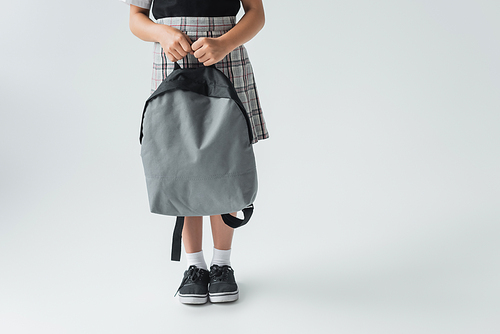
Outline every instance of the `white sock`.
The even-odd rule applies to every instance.
[[[216,249],[214,246],[213,251],[213,256],[211,264],[211,266],[215,264],[216,265],[221,266],[226,265],[231,266],[230,260],[231,250],[232,249],[226,250],[222,250]]]
[[[208,270],[207,268],[202,249],[202,251],[194,253],[186,253],[186,258],[188,267],[192,265],[195,265],[196,267]]]

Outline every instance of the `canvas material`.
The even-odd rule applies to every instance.
[[[143,120],[143,135],[141,152],[145,173],[151,212],[175,216],[201,216],[221,214],[238,211],[252,203],[255,199],[257,191],[257,175],[253,149],[249,139],[247,122],[240,109],[233,99],[208,96],[185,90],[172,90],[149,101]]]

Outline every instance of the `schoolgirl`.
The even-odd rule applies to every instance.
[[[245,13],[236,24],[236,15],[240,8],[240,0],[154,0],[121,0],[130,5],[130,28],[133,34],[145,41],[154,42],[154,55],[151,91],[153,92],[174,68],[174,61],[184,68],[214,65],[231,80],[249,116],[254,138],[252,144],[269,137],[260,105],[251,64],[243,44],[250,40],[262,29],[265,19],[262,0],[241,0]],[[185,217],[182,235],[188,266],[178,290],[180,302],[188,304],[203,304],[209,300],[214,303],[234,301],[238,299],[239,293],[230,260],[233,234],[233,229],[225,224],[220,215],[210,216],[214,246],[212,260],[209,271],[202,250],[202,217]],[[150,19],[150,10],[155,18]]]

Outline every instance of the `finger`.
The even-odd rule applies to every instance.
[[[181,31],[181,33],[185,36],[186,40],[189,42],[190,46],[193,42],[192,38],[184,31]]]
[[[173,53],[179,56],[180,58],[184,58],[187,54],[187,52],[182,49],[182,47],[178,46],[180,47],[178,47],[173,50],[177,53]]]
[[[178,46],[173,48],[172,53],[178,57],[180,59],[184,58],[186,56],[187,52],[186,52],[181,48],[183,47]]]
[[[191,52],[192,50],[190,40],[187,36],[187,35],[184,36],[187,38],[179,40],[179,43],[183,51],[187,53],[186,54]]]
[[[177,59],[174,61],[177,61],[183,58],[185,56],[180,55],[175,49],[171,49],[169,53],[171,54],[174,59]]]
[[[210,59],[212,58],[208,55],[206,54],[204,55],[203,56],[198,58],[198,61],[203,63],[209,60]]]
[[[177,58],[173,55],[171,53],[167,53],[167,58],[172,62],[176,62],[177,60]]]
[[[204,44],[204,39],[203,37],[198,39],[194,42],[193,42],[191,46],[194,51],[195,51],[201,48]]]
[[[195,51],[193,55],[197,58],[198,58],[198,60],[202,57],[206,55],[206,50],[204,49],[200,49],[196,51]]]
[[[214,60],[212,59],[210,59],[208,60],[204,62],[203,61],[204,66],[209,66],[215,64]]]

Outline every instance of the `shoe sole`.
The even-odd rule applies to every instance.
[[[208,296],[206,295],[183,295],[179,294],[179,301],[184,304],[204,304],[208,302]]]
[[[218,303],[231,302],[238,300],[239,296],[239,291],[234,291],[236,292],[226,292],[210,294],[209,295],[210,302],[214,303]]]

